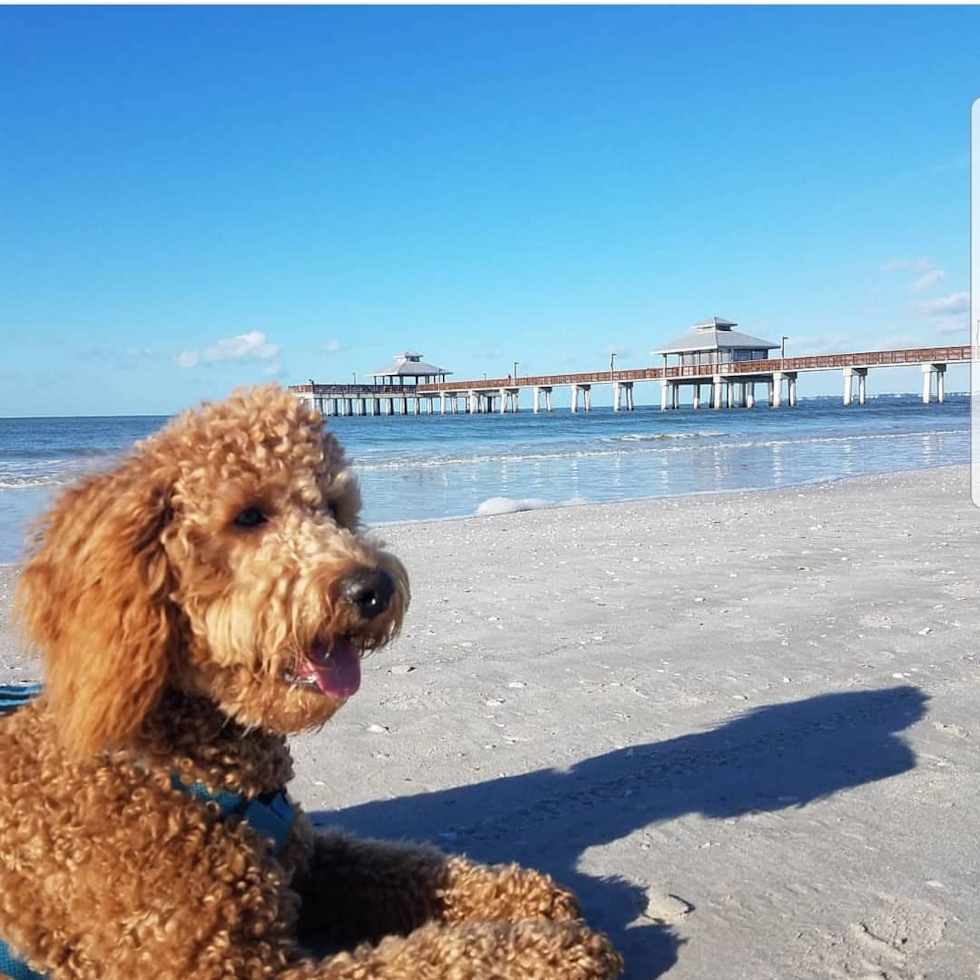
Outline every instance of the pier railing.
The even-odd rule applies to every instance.
[[[522,387],[542,387],[701,377],[709,379],[714,375],[771,374],[776,371],[792,372],[850,367],[865,367],[909,364],[965,362],[971,359],[971,345],[870,351],[782,358],[777,357],[751,361],[734,361],[716,364],[670,366],[665,370],[661,367],[546,375],[512,377],[424,384],[418,385],[413,393],[420,395],[469,390],[493,390]],[[395,388],[396,394],[403,389]]]
[[[806,370],[821,370],[837,368],[899,365],[903,364],[942,363],[969,361],[971,357],[970,345],[871,351],[786,358],[772,358],[763,360],[731,362],[722,366],[716,371],[703,371],[704,366],[694,366],[692,374],[712,374],[770,373],[774,370],[788,372]],[[684,366],[684,376],[676,373],[678,369],[668,369],[667,377],[688,376],[688,367]]]
[[[388,396],[414,396],[421,386],[411,385],[345,384],[315,383],[311,384],[303,384],[291,385],[290,390],[298,394],[304,394],[325,397],[349,397],[383,395]]]

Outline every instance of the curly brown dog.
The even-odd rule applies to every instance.
[[[37,532],[18,586],[17,606],[27,636],[44,656],[45,686],[42,698],[0,720],[0,938],[34,970],[57,980],[209,980],[219,978],[369,980],[438,980],[615,977],[622,965],[604,937],[585,927],[572,894],[530,869],[479,866],[424,846],[358,840],[338,831],[319,835],[282,793],[293,772],[284,735],[323,724],[359,686],[361,653],[380,647],[397,634],[410,597],[407,576],[399,561],[363,535],[358,520],[361,497],[342,450],[317,415],[288,393],[269,385],[184,414],[126,456],[115,469],[64,492]],[[277,800],[288,809],[280,842],[248,814],[273,811]],[[310,947],[347,950],[321,959]],[[249,809],[222,810],[227,797]]]

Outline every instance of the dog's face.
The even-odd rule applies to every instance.
[[[180,687],[209,695],[235,720],[270,730],[291,731],[324,721],[358,686],[360,653],[383,645],[399,629],[408,598],[407,576],[397,559],[368,542],[359,532],[360,493],[338,443],[292,395],[263,389],[213,407],[177,424],[158,446],[179,459],[162,542],[176,582],[172,597],[190,628],[185,656],[176,659],[176,680]],[[187,427],[195,431],[188,447]]]
[[[118,469],[64,494],[40,531],[20,583],[20,603],[28,633],[41,647],[46,661],[46,684],[66,714],[74,748],[86,751],[125,740],[167,686],[211,698],[231,719],[280,734],[323,723],[359,686],[361,653],[382,646],[398,631],[409,600],[408,579],[401,562],[365,537],[359,527],[360,495],[341,449],[320,418],[286,391],[270,386],[237,393],[227,401],[184,414],[142,445]]]

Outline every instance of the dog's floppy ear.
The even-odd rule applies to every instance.
[[[93,477],[63,493],[35,532],[34,542],[17,587],[16,606],[28,638],[41,649],[45,667],[45,684],[66,750],[78,759],[126,742],[158,700],[166,680],[171,645],[175,642],[175,613],[168,597],[174,584],[160,536],[169,518],[170,476],[146,456],[133,455],[112,472]]]

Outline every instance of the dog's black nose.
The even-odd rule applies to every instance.
[[[344,597],[354,607],[364,619],[372,619],[385,611],[388,607],[395,589],[395,582],[385,570],[364,568],[356,571],[341,582],[341,590]]]

